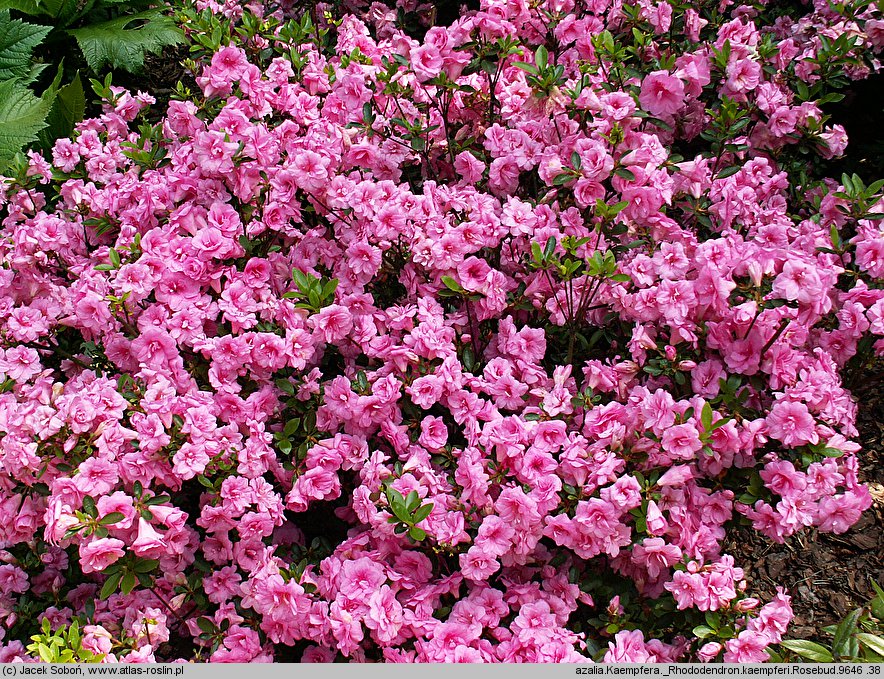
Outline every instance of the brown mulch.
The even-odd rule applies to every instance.
[[[853,390],[859,406],[858,428],[863,449],[859,454],[862,477],[869,486],[874,498],[873,506],[850,531],[842,535],[822,534],[812,531],[793,536],[782,545],[775,544],[751,530],[743,529],[735,532],[724,547],[745,570],[751,591],[766,600],[773,596],[777,585],[785,586],[791,595],[795,618],[789,634],[793,638],[821,640],[826,638],[820,629],[838,623],[848,612],[864,605],[876,595],[869,581],[873,578],[884,587],[884,368],[872,373]]]

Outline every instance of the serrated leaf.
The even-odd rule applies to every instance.
[[[32,24],[16,19],[11,19],[9,9],[2,9],[0,13],[0,81],[15,78],[30,80],[33,49],[42,42],[53,28]]]
[[[76,10],[77,0],[0,0],[0,9],[8,10],[12,9],[31,16],[47,16],[58,19],[71,14]]]
[[[17,153],[26,145],[37,140],[37,134],[47,126],[47,117],[53,105],[53,97],[38,98],[30,91],[14,80],[0,82],[0,172],[4,171]]]
[[[833,662],[833,657],[830,651],[820,644],[811,641],[803,640],[789,640],[780,642],[782,646],[814,662],[829,663]]]
[[[72,133],[76,124],[82,120],[85,113],[86,99],[79,73],[77,73],[72,81],[59,89],[51,109],[47,117],[47,127],[40,132],[38,136],[41,145],[45,150],[50,150],[56,139],[69,137]]]
[[[126,70],[135,73],[142,69],[146,53],[157,53],[166,47],[183,42],[183,33],[175,24],[173,20],[158,10],[149,10],[135,14],[126,16],[68,31],[76,40],[91,69],[97,72],[109,66]]]

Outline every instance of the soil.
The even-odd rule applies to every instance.
[[[863,449],[858,455],[863,479],[869,486],[873,496],[873,506],[850,531],[842,535],[820,534],[815,531],[795,535],[782,545],[774,544],[753,530],[746,529],[734,532],[725,548],[745,570],[751,590],[765,600],[774,595],[777,586],[785,586],[791,595],[795,618],[789,634],[793,638],[826,641],[823,627],[837,623],[849,612],[866,604],[875,594],[870,582],[873,578],[884,587],[884,365],[869,375],[853,392],[859,406],[858,428]]]

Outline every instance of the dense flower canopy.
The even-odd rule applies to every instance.
[[[486,0],[450,25],[403,31],[397,11],[379,2],[341,14],[200,0],[180,15],[193,35],[197,92],[183,86],[163,111],[148,94],[99,87],[105,108],[45,158],[33,152],[4,183],[0,275],[0,660],[34,659],[24,648],[44,618],[52,628],[80,620],[84,646],[108,663],[171,660],[249,661],[354,659],[395,662],[762,661],[793,617],[786,591],[763,603],[721,543],[741,523],[778,542],[803,529],[845,532],[872,503],[857,475],[856,406],[841,377],[884,349],[884,237],[880,183],[867,187],[858,176],[827,179],[825,161],[844,152],[847,136],[823,111],[841,87],[876,70],[884,41],[884,22],[874,3],[816,4],[793,17],[760,4],[543,0]]]

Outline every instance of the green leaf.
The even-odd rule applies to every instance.
[[[0,172],[4,171],[17,153],[26,145],[37,140],[37,134],[47,126],[47,117],[52,107],[54,97],[46,96],[39,98],[15,80],[0,82]]]
[[[172,18],[164,15],[160,10],[149,10],[141,13],[121,17],[104,22],[68,31],[77,41],[91,69],[97,72],[108,66],[134,72],[141,71],[146,53],[158,53],[166,47],[183,42],[183,32],[175,24]]]
[[[99,595],[101,599],[106,599],[115,592],[123,576],[122,571],[116,571],[109,576],[105,582],[101,590]]]
[[[863,608],[859,608],[852,611],[841,621],[836,630],[832,646],[833,653],[838,656],[842,655],[847,641],[852,635],[856,631],[858,622],[863,612]]]
[[[464,289],[455,279],[450,276],[442,276],[441,279],[442,282],[446,287],[454,292],[460,293],[464,292]]]
[[[533,65],[523,62],[513,62],[513,66],[514,66],[529,73],[534,75],[538,75],[539,73],[538,69]]]
[[[844,456],[844,451],[835,448],[827,447],[821,451],[823,456],[829,457],[836,458]]]
[[[83,510],[88,514],[95,517],[97,510],[96,505],[94,500],[91,496],[87,495],[83,497],[82,504]]]
[[[884,590],[875,581],[870,579],[872,585],[876,592],[876,596],[868,603],[875,618],[884,621]]]
[[[712,429],[713,412],[710,404],[707,401],[703,406],[701,413],[701,423],[705,431],[708,432]]]
[[[213,622],[209,619],[205,617],[197,618],[197,625],[199,629],[208,634],[216,634],[218,630]]]
[[[419,542],[426,538],[426,532],[418,527],[411,527],[408,532],[409,537]]]
[[[322,291],[322,298],[325,300],[333,298],[334,293],[337,288],[338,284],[338,279],[331,279],[323,286]]]
[[[85,95],[80,76],[79,71],[72,81],[58,90],[55,100],[47,118],[47,127],[38,134],[39,141],[43,148],[49,150],[57,139],[69,137],[73,132],[75,125],[84,118],[86,104]]]
[[[8,80],[12,78],[28,79],[31,72],[33,49],[40,44],[53,28],[27,23],[17,19],[11,19],[8,8],[0,12],[0,80]]]
[[[540,45],[535,52],[535,61],[537,68],[541,71],[545,69],[548,63],[548,51],[545,46]]]
[[[134,588],[137,583],[135,574],[128,570],[122,578],[120,585],[120,590],[124,595],[128,595]]]
[[[408,494],[405,499],[405,505],[407,510],[411,515],[418,508],[420,503],[420,499],[419,495],[416,490],[411,490]]]
[[[388,487],[386,492],[389,505],[394,515],[401,521],[407,523],[411,523],[411,517],[406,508],[405,500],[401,493],[392,487]]]
[[[429,516],[432,511],[434,507],[434,503],[428,503],[418,508],[414,513],[412,517],[412,521],[416,524],[425,519]]]
[[[282,378],[278,378],[275,383],[278,388],[285,393],[290,395],[294,395],[296,391],[295,387],[288,379]]]
[[[884,638],[868,633],[860,632],[855,635],[858,641],[871,650],[880,656],[884,657]]]
[[[624,167],[619,167],[614,170],[614,174],[628,181],[635,181],[636,178],[633,172]]]
[[[287,422],[283,431],[283,436],[287,438],[291,437],[297,432],[301,422],[300,418],[293,418]]]
[[[49,650],[51,649],[42,642],[38,644],[38,651],[40,656],[43,661],[48,662],[52,662],[54,659],[54,654]]]
[[[99,524],[103,526],[110,525],[117,523],[125,518],[124,514],[120,512],[111,512],[105,516],[100,519]]]
[[[814,662],[829,663],[833,662],[833,657],[830,651],[820,644],[811,641],[803,640],[789,640],[780,642],[782,646]]]
[[[723,179],[734,175],[741,170],[741,166],[731,166],[726,168],[721,171],[716,175],[716,179]]]
[[[141,559],[135,564],[133,568],[134,572],[139,574],[148,573],[156,569],[159,564],[159,560],[147,559]]]
[[[713,634],[714,634],[714,630],[706,625],[698,625],[693,629],[693,633],[696,637],[700,639],[704,639]]]
[[[12,9],[31,16],[48,16],[59,21],[52,22],[57,26],[63,26],[68,19],[77,14],[78,0],[0,0],[0,9]]]

